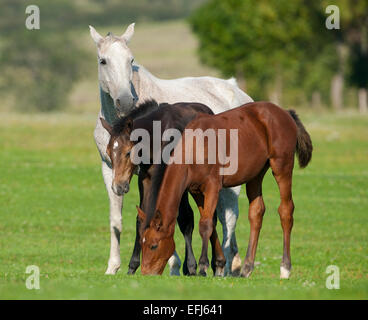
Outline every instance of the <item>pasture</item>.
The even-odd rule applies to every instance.
[[[6,112],[1,112],[0,142],[0,299],[368,299],[368,118],[352,113],[331,114],[323,111],[299,111],[300,116],[311,136],[314,144],[314,152],[311,164],[304,171],[296,167],[294,172],[293,193],[296,208],[294,215],[295,220],[291,243],[292,271],[291,280],[279,280],[279,268],[282,252],[282,232],[277,211],[279,194],[274,180],[269,171],[264,182],[264,195],[266,210],[256,258],[256,267],[250,279],[234,278],[169,277],[167,268],[162,277],[138,275],[126,276],[127,267],[134,242],[136,209],[139,197],[135,178],[132,182],[131,190],[125,197],[123,213],[123,230],[121,238],[122,267],[116,276],[104,276],[109,252],[109,231],[108,200],[102,179],[99,158],[92,136],[97,115],[91,113],[79,114],[23,115]],[[249,233],[247,214],[248,203],[243,189],[240,199],[240,216],[236,231],[240,255],[244,259]],[[40,269],[40,290],[28,290],[25,285],[27,265],[37,265]],[[340,290],[326,289],[326,267],[334,264],[340,268]],[[193,246],[198,261],[201,243],[197,225],[200,214],[195,210],[196,223],[194,233]],[[184,239],[177,227],[175,236],[177,250],[182,260],[184,256]],[[218,223],[219,235],[223,234]]]

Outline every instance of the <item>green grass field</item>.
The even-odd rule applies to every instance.
[[[0,299],[234,299],[368,299],[368,253],[367,249],[368,211],[368,118],[357,114],[299,113],[312,137],[315,149],[311,165],[304,170],[296,168],[294,175],[295,222],[292,237],[292,275],[290,280],[279,281],[279,265],[282,253],[282,233],[277,211],[279,194],[271,173],[267,174],[264,184],[266,211],[256,258],[257,266],[250,279],[234,278],[168,277],[168,269],[162,277],[127,276],[126,271],[134,241],[136,205],[139,201],[135,178],[132,182],[131,192],[125,198],[123,214],[123,231],[121,241],[122,269],[116,276],[104,276],[109,252],[109,230],[108,201],[101,175],[99,157],[92,136],[96,115],[21,115],[2,113],[0,131]],[[240,200],[240,216],[237,228],[237,237],[242,260],[245,255],[249,232],[247,216],[247,200],[243,191]],[[40,290],[28,290],[25,285],[27,265],[37,265],[41,269]],[[326,290],[326,267],[334,264],[340,268],[340,290]],[[200,253],[200,240],[197,224],[199,216],[197,212],[193,243],[197,260]],[[178,229],[175,236],[178,253],[183,258],[184,242]]]

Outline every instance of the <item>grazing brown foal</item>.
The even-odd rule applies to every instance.
[[[306,167],[312,156],[312,143],[309,135],[294,111],[286,111],[271,103],[265,102],[255,102],[215,115],[200,115],[188,124],[180,142],[173,152],[180,155],[183,164],[173,162],[167,166],[157,200],[155,214],[142,236],[142,274],[161,274],[175,247],[173,238],[176,215],[181,198],[185,190],[189,190],[200,210],[199,232],[202,238],[202,251],[199,263],[200,274],[205,275],[209,264],[207,255],[209,239],[213,230],[213,217],[217,202],[219,190],[224,187],[230,187],[246,183],[246,191],[249,202],[250,240],[240,276],[249,277],[253,269],[259,235],[265,210],[262,194],[262,182],[265,174],[270,166],[279,188],[281,201],[278,211],[283,231],[283,255],[280,270],[280,278],[288,278],[291,270],[290,247],[290,236],[293,224],[292,174],[294,165],[294,154],[297,152],[300,168]],[[203,133],[212,128],[216,133],[216,143],[203,142],[202,147],[197,145],[198,137],[190,142],[185,133],[190,129],[201,129]],[[237,170],[224,174],[225,167],[220,159],[225,159],[235,144],[237,148],[237,155],[230,157],[230,167],[232,161],[237,162]],[[219,267],[223,265],[223,256],[217,255],[217,263]],[[226,139],[220,140],[220,129],[225,129]],[[199,161],[198,151],[204,151],[204,161]],[[184,162],[189,153],[193,157],[193,163]],[[230,129],[237,129],[237,140],[230,133]],[[217,161],[209,161],[213,154],[217,149]]]

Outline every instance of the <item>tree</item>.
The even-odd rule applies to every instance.
[[[368,97],[367,91],[368,87],[368,0],[358,1],[337,0],[336,3],[340,8],[341,16],[341,29],[339,29],[336,36],[339,41],[344,43],[348,48],[348,65],[347,70],[349,82],[355,87],[358,88],[359,100],[359,108],[362,113],[368,113],[367,101]]]
[[[355,44],[351,49],[351,55],[350,59],[351,61],[350,80],[352,84],[358,88],[358,93],[359,109],[361,113],[368,113],[368,96],[367,92],[368,84],[368,43]]]
[[[317,47],[321,40],[321,36],[316,37],[314,46],[309,45],[314,35],[313,23],[316,19],[313,15],[313,5],[305,5],[303,0],[290,1],[282,0],[239,1],[235,0],[212,0],[197,10],[190,20],[193,31],[200,37],[200,56],[203,62],[219,69],[227,76],[235,74],[240,70],[246,78],[253,96],[257,98],[262,98],[270,85],[274,87],[282,87],[282,83],[286,81],[290,83],[297,81],[297,74],[302,72],[303,64],[307,65],[309,60],[320,51]]]
[[[336,103],[342,103],[343,80],[350,74],[350,83],[356,86],[365,86],[368,73],[364,71],[366,58],[366,38],[368,7],[368,0],[360,1],[336,0],[335,4],[339,5],[341,16],[341,28],[337,30],[328,30],[325,25],[327,15],[325,11],[330,2],[326,0],[321,2],[300,0],[291,1],[285,0],[260,0],[256,1],[244,0],[211,0],[195,12],[190,21],[193,31],[198,35],[200,42],[199,53],[203,62],[218,69],[226,76],[243,73],[247,80],[248,92],[257,99],[262,98],[271,90],[281,91],[286,82],[290,92],[295,92],[297,97],[304,93],[309,97],[322,94],[323,100],[327,100],[331,82]]]
[[[343,0],[336,0],[333,4],[339,8],[340,18],[340,29],[331,30],[331,32],[339,58],[338,72],[334,78],[343,77],[348,78],[350,84],[359,89],[360,110],[367,113],[367,97],[368,77],[367,68],[368,46],[368,0],[359,1]],[[324,0],[321,4],[325,6],[331,5],[330,1]]]

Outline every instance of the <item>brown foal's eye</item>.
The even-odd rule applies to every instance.
[[[158,244],[154,244],[156,245],[152,245],[150,249],[153,250],[157,249],[158,248]]]
[[[127,158],[129,158],[131,153],[130,150],[126,155]]]

